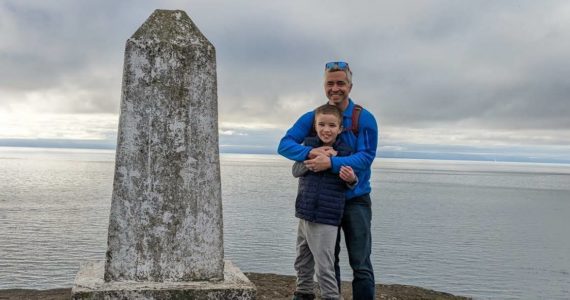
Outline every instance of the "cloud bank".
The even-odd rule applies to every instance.
[[[80,116],[88,125],[104,114],[111,119],[118,114],[125,41],[156,8],[185,10],[217,49],[219,117],[222,138],[230,146],[274,145],[287,128],[304,112],[326,101],[322,86],[323,63],[332,60],[347,60],[354,72],[353,99],[375,114],[381,129],[381,145],[415,144],[553,146],[570,145],[570,83],[570,59],[570,4],[566,1],[398,1],[296,1],[280,2],[258,1],[0,1],[0,94],[0,138],[14,138],[14,128],[39,128],[36,118],[26,116],[55,116],[47,134],[38,130],[20,130],[20,137],[56,136],[60,123],[63,133],[69,121]],[[116,125],[110,124],[97,134],[73,135],[77,138],[108,136]],[[22,116],[9,122],[6,116]]]

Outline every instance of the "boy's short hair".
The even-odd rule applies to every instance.
[[[327,114],[334,115],[338,118],[339,122],[339,125],[342,126],[342,124],[343,116],[342,118],[343,113],[341,109],[334,105],[329,104],[327,103],[316,108],[314,112],[315,116],[315,119],[318,114]]]

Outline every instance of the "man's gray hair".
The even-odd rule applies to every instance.
[[[352,84],[352,72],[350,69],[350,67],[343,69],[336,67],[332,67],[334,68],[326,69],[325,68],[324,77],[326,78],[327,73],[343,71],[346,75],[346,77],[349,84]]]

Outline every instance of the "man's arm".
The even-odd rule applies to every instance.
[[[278,153],[286,158],[297,161],[302,161],[306,159],[313,148],[302,145],[303,139],[310,134],[312,125],[313,125],[314,112],[310,112],[306,113],[297,120],[293,126],[289,129],[281,140],[278,147]]]
[[[337,173],[340,171],[341,166],[351,166],[356,171],[360,171],[369,169],[376,155],[378,139],[378,129],[376,121],[372,114],[366,110],[363,110],[360,116],[359,125],[359,131],[355,153],[349,156],[338,156],[330,158],[332,172]]]

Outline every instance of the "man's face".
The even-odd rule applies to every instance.
[[[348,105],[348,98],[353,84],[349,84],[344,71],[336,71],[334,72],[326,72],[325,81],[324,86],[326,95],[329,100],[329,104],[334,105],[344,110]]]

